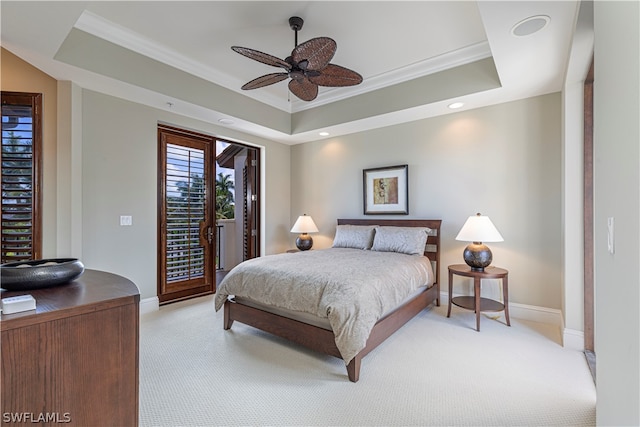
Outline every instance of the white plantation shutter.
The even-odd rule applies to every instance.
[[[204,159],[204,150],[171,144],[167,144],[166,155],[166,282],[171,282],[187,280],[204,276],[204,251],[200,243],[200,224],[205,218],[205,203],[206,197]]]

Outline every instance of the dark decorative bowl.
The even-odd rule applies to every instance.
[[[56,286],[70,282],[79,277],[84,271],[84,265],[78,259],[72,258],[59,258],[57,259],[46,259],[9,263],[0,265],[0,287],[7,290],[13,291],[30,290]]]

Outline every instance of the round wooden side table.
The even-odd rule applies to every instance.
[[[480,313],[483,311],[504,311],[507,326],[510,326],[508,302],[508,271],[502,268],[490,266],[481,271],[471,269],[467,264],[456,264],[448,266],[448,287],[449,297],[447,317],[450,317],[452,304],[468,310],[473,310],[476,315],[476,329],[480,332]],[[480,286],[482,279],[502,279],[502,291],[504,303],[487,298],[482,298]],[[454,275],[473,278],[474,282],[474,296],[460,296],[452,298],[453,278]]]

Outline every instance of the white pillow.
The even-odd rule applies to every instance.
[[[423,255],[425,250],[428,234],[431,230],[425,227],[406,227],[384,226],[380,226],[375,228],[375,235],[373,245],[371,249],[374,251],[395,252],[411,255]]]
[[[337,225],[336,232],[332,247],[339,248],[371,249],[375,227],[374,225],[369,226],[351,225]]]

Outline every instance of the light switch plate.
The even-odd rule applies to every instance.
[[[132,216],[126,215],[121,215],[120,218],[120,225],[123,226],[131,226],[132,224]]]
[[[615,253],[614,236],[614,217],[610,217],[608,218],[607,219],[607,239],[608,251],[611,255]]]

